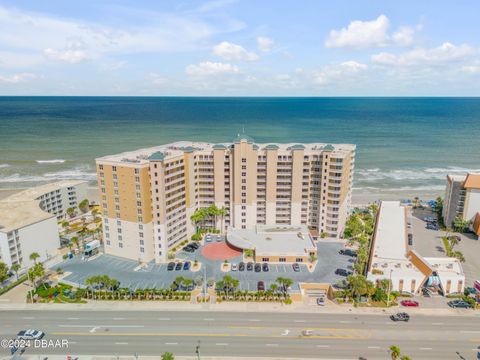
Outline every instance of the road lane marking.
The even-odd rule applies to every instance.
[[[328,348],[331,346],[329,345],[316,345],[316,347],[321,348]]]
[[[369,346],[366,348],[371,349],[380,349],[380,346]]]
[[[170,321],[170,318],[158,318],[158,320],[163,321]]]
[[[250,319],[248,321],[254,322],[258,322],[261,320],[257,319]]]
[[[424,348],[420,348],[420,350],[432,350],[432,348],[422,347]]]
[[[299,323],[304,323],[307,321],[305,320],[294,320],[294,322]]]
[[[271,347],[275,347],[279,345],[277,344],[265,344],[265,345]]]
[[[432,325],[442,325],[445,323],[439,322],[435,323],[432,323]]]
[[[118,317],[114,317],[113,320],[125,320],[125,318]]]
[[[207,321],[213,321],[216,319],[210,318],[205,318],[202,320]]]
[[[165,343],[165,345],[178,345],[178,343],[172,343],[169,342]]]
[[[230,344],[226,343],[217,343],[214,345],[219,346],[227,346]]]
[[[69,320],[79,320],[79,318],[69,317],[71,318],[66,318]]]
[[[32,317],[23,317],[22,319],[28,320],[32,320],[36,318]]]
[[[128,345],[128,343],[126,342],[115,342],[115,345]]]
[[[146,327],[143,325],[82,325],[76,324],[72,325],[66,324],[59,324],[58,327],[67,328],[71,327],[86,328],[141,328]]]
[[[351,323],[351,321],[340,321],[340,323],[346,324]]]

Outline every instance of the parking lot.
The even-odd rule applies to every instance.
[[[426,224],[423,218],[430,216],[436,218],[436,214],[432,211],[428,209],[414,209],[411,214],[410,221],[412,226],[413,240],[413,248],[421,255],[427,257],[439,257],[446,256],[442,241],[442,237],[448,234],[440,230],[430,230],[426,228]],[[454,233],[462,238],[459,244],[455,246],[455,250],[461,251],[465,257],[465,261],[462,265],[466,278],[466,286],[472,286],[474,281],[480,278],[480,248],[480,242],[471,234],[460,234]],[[453,235],[451,233],[447,235]]]
[[[204,278],[217,281],[227,274],[240,280],[239,289],[244,290],[257,291],[257,281],[264,281],[266,289],[279,277],[291,278],[295,283],[292,287],[293,292],[299,290],[298,282],[304,282],[335,283],[344,278],[334,273],[338,267],[352,271],[354,258],[339,254],[339,250],[344,247],[342,243],[332,242],[318,243],[318,262],[314,272],[308,272],[306,264],[300,264],[300,272],[295,272],[291,264],[269,264],[269,272],[241,271],[233,271],[225,272],[221,271],[222,260],[210,260],[202,256],[201,248],[192,253],[184,252],[177,253],[177,259],[184,261],[191,261],[198,260],[202,265],[202,269],[196,273],[188,270],[168,271],[167,264],[156,264],[152,262],[148,264],[143,268],[135,270],[139,265],[137,261],[120,258],[108,255],[101,255],[89,261],[84,261],[78,257],[62,262],[54,267],[60,266],[64,272],[71,272],[64,279],[75,284],[83,285],[86,278],[95,275],[107,275],[120,281],[120,286],[134,289],[153,288],[169,288],[176,277],[181,276],[193,279]],[[237,264],[242,261],[242,256],[231,259],[228,262]]]

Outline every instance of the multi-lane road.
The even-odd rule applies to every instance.
[[[326,314],[188,311],[184,312],[144,311],[12,311],[0,311],[0,339],[12,339],[19,330],[30,328],[43,330],[46,334],[45,339],[67,339],[69,348],[27,348],[24,354],[104,355],[158,355],[166,351],[179,355],[194,355],[198,344],[200,356],[280,357],[330,359],[387,359],[389,345],[398,345],[404,353],[415,359],[476,359],[476,350],[480,343],[480,317],[450,316],[432,316],[412,315],[410,323],[394,323],[385,315]],[[313,336],[302,336],[302,330],[312,329]],[[1,349],[2,355],[9,355],[8,349]]]

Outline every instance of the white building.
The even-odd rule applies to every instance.
[[[63,216],[68,207],[77,206],[78,202],[85,198],[87,183],[82,181],[60,181],[19,192],[0,201],[0,260],[10,267],[14,264],[19,264],[24,268],[32,266],[32,262],[29,258],[30,254],[35,252],[41,256],[37,261],[44,261],[56,254],[60,244],[57,220]]]
[[[391,279],[392,285],[392,290],[414,294],[419,294],[424,286],[428,286],[437,290],[445,295],[453,293],[462,292],[464,288],[465,278],[460,262],[454,258],[425,258],[413,250],[409,248],[406,215],[406,208],[397,201],[382,201],[377,218],[374,236],[371,247],[367,278],[374,282],[383,279]]]

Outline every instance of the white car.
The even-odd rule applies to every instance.
[[[231,266],[231,271],[237,271],[237,264],[233,263]]]
[[[24,330],[20,331],[17,335],[18,339],[25,340],[33,340],[40,339],[44,337],[45,333],[39,330],[29,329],[28,330]]]

